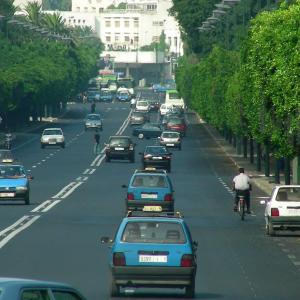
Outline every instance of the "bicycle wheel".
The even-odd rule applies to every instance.
[[[244,221],[245,213],[245,203],[244,198],[240,196],[239,198],[238,205],[238,211],[240,215],[242,221],[243,219]]]

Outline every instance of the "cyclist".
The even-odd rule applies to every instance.
[[[250,196],[251,184],[250,179],[245,173],[245,172],[244,168],[239,168],[239,174],[234,177],[233,182],[233,190],[236,192],[235,199],[234,211],[237,211],[237,205],[239,200],[239,196],[244,196],[244,197],[246,204],[247,209],[246,213],[251,214],[250,207]]]

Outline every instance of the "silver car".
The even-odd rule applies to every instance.
[[[89,114],[86,116],[85,123],[85,130],[92,128],[93,129],[97,129],[102,130],[103,128],[103,123],[100,114]]]
[[[159,139],[160,143],[160,145],[168,147],[177,148],[180,150],[181,150],[181,140],[180,133],[172,131],[163,131]]]
[[[145,115],[145,113],[135,111],[133,112],[132,113],[130,117],[130,125],[140,125],[144,124],[146,120]]]

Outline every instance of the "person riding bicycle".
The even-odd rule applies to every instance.
[[[245,173],[245,172],[244,168],[239,168],[239,174],[234,177],[233,182],[233,190],[236,192],[235,199],[234,211],[237,211],[237,205],[239,201],[239,196],[244,196],[244,197],[246,204],[247,209],[246,213],[251,214],[250,207],[250,196],[251,184],[250,179]]]

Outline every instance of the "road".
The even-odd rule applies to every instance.
[[[100,236],[113,236],[125,210],[124,201],[126,191],[121,188],[121,184],[127,184],[133,171],[141,166],[138,155],[150,141],[137,140],[136,163],[132,164],[124,161],[105,162],[102,157],[93,155],[93,131],[84,132],[83,119],[89,108],[81,104],[69,105],[69,110],[64,119],[52,124],[63,128],[67,142],[65,149],[55,148],[41,149],[39,143],[40,131],[28,135],[28,141],[17,146],[14,153],[30,171],[34,178],[31,185],[31,205],[5,203],[0,204],[0,256],[1,276],[34,278],[67,282],[79,289],[90,300],[109,299],[109,289],[108,248],[100,244]],[[255,187],[253,193],[253,208],[254,214],[242,222],[232,210],[232,195],[230,189],[230,183],[236,171],[232,161],[223,153],[214,140],[193,114],[187,114],[189,125],[187,136],[184,140],[182,151],[174,151],[171,178],[174,184],[176,200],[176,209],[183,213],[190,227],[194,239],[199,243],[197,256],[198,270],[196,281],[196,299],[224,299],[300,300],[300,257],[299,236],[266,237],[264,230],[263,208],[259,203],[260,197],[267,196]],[[127,125],[126,120],[130,112],[129,105],[121,103],[99,104],[96,110],[102,113],[104,120],[104,129],[101,135],[101,143],[107,141],[109,136],[118,133],[129,135],[131,131]],[[126,289],[125,295],[134,295],[136,299],[142,298],[155,299],[162,296],[170,298],[182,298],[182,291],[173,290]],[[152,114],[152,119],[158,117]]]

